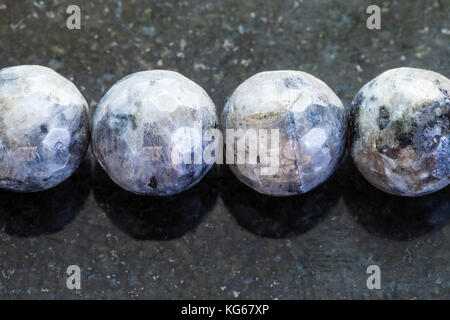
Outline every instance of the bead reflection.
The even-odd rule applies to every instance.
[[[201,182],[192,188],[176,195],[164,197],[141,196],[126,191],[118,186],[111,180],[100,166],[96,165],[94,172],[95,176],[94,195],[98,204],[117,227],[133,238],[140,240],[169,240],[181,237],[187,232],[195,228],[212,209],[216,201],[217,196],[216,181],[216,171],[214,167]]]
[[[0,190],[0,230],[10,235],[20,237],[30,237],[54,233],[60,231],[67,225],[72,222],[77,215],[82,209],[85,202],[90,192],[90,163],[86,159],[72,176],[61,184],[51,189],[34,193],[17,193],[5,190]]]
[[[340,198],[339,188],[334,188],[335,185],[333,177],[326,182],[315,189],[305,194],[287,197],[275,197],[261,194],[253,190],[242,183],[235,177],[227,167],[222,166],[220,184],[221,196],[225,204],[240,225],[251,232],[261,237],[276,238],[289,238],[297,236],[306,232],[319,223]]]
[[[357,221],[369,232],[377,236],[384,238],[401,241],[410,240],[426,234],[440,229],[450,221],[450,188],[446,188],[442,190],[432,194],[420,197],[403,197],[391,195],[383,192],[377,189],[367,182],[357,171],[351,163],[346,163],[347,170],[353,171],[353,175],[349,175],[349,180],[345,187],[344,199],[352,215],[356,217]]]

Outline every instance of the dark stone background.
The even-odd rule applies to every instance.
[[[379,192],[362,180],[351,163],[346,161],[328,182],[304,196],[279,198],[261,196],[240,184],[225,167],[217,167],[195,188],[178,196],[164,199],[139,197],[126,193],[111,183],[90,156],[73,177],[53,190],[31,195],[0,192],[0,298],[191,298],[312,299],[392,298],[421,299],[450,298],[450,227],[449,188],[430,196],[414,199],[394,197]],[[449,77],[449,51],[450,37],[449,0],[411,1],[312,0],[282,1],[90,1],[73,0],[33,1],[0,0],[0,67],[27,64],[47,65],[75,82],[93,108],[112,83],[130,73],[155,68],[176,70],[203,86],[221,111],[226,98],[239,83],[257,72],[278,69],[299,69],[310,73],[325,81],[341,98],[346,106],[363,84],[386,69],[403,66],[431,69]],[[82,30],[70,31],[65,27],[66,7],[76,3],[82,8]],[[371,3],[383,7],[381,31],[367,30],[365,10]],[[66,288],[66,268],[74,263],[82,269],[82,290],[72,292]],[[372,264],[380,265],[382,273],[382,289],[371,291],[366,288],[366,267]]]

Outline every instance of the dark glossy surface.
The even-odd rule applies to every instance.
[[[337,186],[336,179],[331,179],[305,195],[300,195],[288,197],[275,197],[261,194],[248,187],[235,178],[231,172],[227,167],[222,167],[220,180],[221,196],[226,207],[236,220],[239,225],[258,236],[278,239],[287,238],[294,238],[306,232],[322,221],[330,210],[335,206],[340,198],[341,191]]]
[[[387,196],[359,179],[353,164],[345,162],[329,181],[311,193],[296,197],[278,199],[255,194],[236,181],[225,168],[216,167],[196,188],[172,198],[143,198],[126,193],[111,183],[98,168],[89,153],[88,163],[58,189],[34,195],[0,193],[0,298],[266,298],[270,299],[337,298],[420,298],[450,298],[450,234],[448,188],[426,198],[410,199]],[[93,108],[109,87],[126,74],[152,68],[166,68],[181,72],[205,88],[221,112],[223,104],[236,85],[257,72],[276,69],[301,69],[325,81],[340,97],[347,107],[362,84],[386,69],[403,66],[431,69],[449,76],[448,0],[432,1],[398,1],[384,4],[381,31],[368,31],[365,26],[367,1],[196,1],[179,2],[83,1],[82,31],[70,31],[65,28],[66,8],[72,1],[7,1],[0,2],[0,67],[22,64],[48,65],[75,82]],[[66,267],[74,264],[80,266],[82,273],[82,290],[72,291],[66,288]],[[381,290],[370,291],[366,287],[366,267],[378,264],[382,270]]]
[[[371,185],[359,174],[357,173],[349,177],[349,185],[344,188],[344,200],[348,207],[350,212],[367,231],[377,236],[394,240],[412,240],[428,233],[437,231],[448,223],[450,219],[450,188],[446,188],[439,192],[420,197],[400,197],[384,193]]]
[[[69,179],[56,187],[45,191],[34,193],[16,193],[6,190],[0,190],[0,223],[3,232],[12,236],[25,238],[38,236],[55,233],[63,230],[65,226],[71,223],[82,210],[86,200],[90,193],[91,189],[90,176],[90,161],[84,161],[73,176]]]
[[[97,163],[94,172],[96,181],[94,185],[94,196],[97,203],[115,226],[133,238],[139,240],[169,240],[178,238],[199,225],[215,205],[218,193],[215,184],[217,173],[212,172],[199,184],[181,194],[165,197],[139,196],[126,191],[115,184]]]

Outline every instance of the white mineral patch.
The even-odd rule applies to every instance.
[[[304,135],[300,140],[300,146],[313,151],[322,148],[323,144],[326,142],[327,138],[325,130],[324,130],[320,128],[313,128]]]

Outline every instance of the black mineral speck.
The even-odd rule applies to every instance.
[[[377,123],[380,129],[381,130],[382,130],[388,126],[390,121],[390,116],[389,112],[385,106],[381,106],[379,109],[379,115],[377,119]]]
[[[406,133],[402,133],[397,137],[397,141],[398,141],[400,147],[402,148],[406,147],[411,144],[412,140],[412,139],[411,135]]]
[[[148,184],[149,186],[150,187],[154,189],[156,189],[158,184],[157,180],[155,176],[152,176],[150,179],[150,183]]]
[[[284,83],[284,84],[286,88],[297,89],[298,87],[298,86],[294,80],[295,79],[289,78],[285,78],[283,79]]]
[[[359,138],[359,133],[357,129],[358,125],[359,110],[364,99],[365,98],[362,92],[358,92],[353,101],[351,105],[350,113],[349,117],[350,119],[349,124],[350,122],[350,138],[355,140]]]

